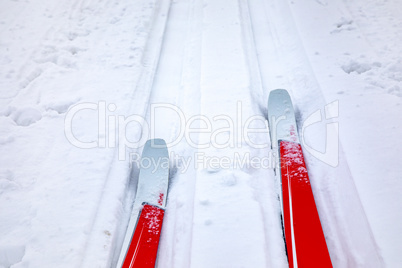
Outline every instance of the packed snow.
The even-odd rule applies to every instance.
[[[271,149],[266,113],[269,92],[277,88],[288,89],[295,107],[299,132],[311,184],[332,262],[334,267],[402,267],[402,231],[402,165],[400,165],[402,123],[402,2],[398,0],[262,0],[137,0],[131,1],[107,0],[0,0],[0,267],[114,267],[120,252],[135,196],[139,171],[138,162],[144,144],[148,138],[164,138],[168,144],[170,155],[170,184],[157,261],[158,268],[239,267],[288,267],[280,216],[280,204],[274,175],[275,153]]]

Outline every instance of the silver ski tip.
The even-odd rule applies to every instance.
[[[282,94],[288,94],[287,90],[285,89],[276,89],[271,91],[270,90],[270,95],[273,94],[281,93]]]
[[[159,148],[164,148],[166,147],[166,143],[164,139],[149,139],[146,143],[144,147]]]

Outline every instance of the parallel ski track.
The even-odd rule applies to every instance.
[[[199,170],[195,197],[195,201],[192,267],[220,267],[225,263],[228,267],[235,265],[242,266],[267,267],[270,263],[270,246],[276,233],[280,238],[280,220],[269,215],[275,214],[275,206],[270,203],[270,184],[274,181],[269,179],[269,170],[255,170],[251,167],[237,167],[226,169],[222,168]],[[224,114],[238,121],[233,110],[237,102],[242,104],[242,115],[246,118],[256,115],[263,115],[262,100],[263,95],[255,52],[249,38],[250,34],[247,23],[247,10],[244,6],[244,1],[205,1],[204,20],[206,27],[204,32],[201,101],[201,114],[211,118],[220,114]],[[256,150],[250,146],[240,136],[242,132],[237,129],[232,134],[238,138],[236,146],[220,150],[216,148],[207,148],[198,150],[207,156],[218,156],[233,157],[233,153],[244,154],[249,154],[253,157],[261,157],[268,151]],[[236,240],[246,234],[255,247],[252,253],[249,247],[241,249],[241,244],[232,243],[231,239]],[[238,201],[249,205],[247,210],[234,208]],[[205,236],[209,239],[217,240],[206,249]],[[258,141],[268,143],[269,137],[261,135]],[[233,179],[233,188],[228,188],[224,181]],[[246,255],[254,259],[247,264],[243,263]],[[230,213],[227,217],[221,216],[220,210]],[[259,219],[246,224],[247,219],[251,219],[255,216]],[[210,219],[211,226],[204,225],[205,218]],[[207,136],[200,134],[200,139],[206,142]],[[212,128],[223,127],[217,121]],[[222,103],[229,109],[225,110],[220,107]],[[278,232],[270,231],[275,229],[275,219]],[[224,82],[225,77],[229,77],[231,81]],[[224,48],[224,41],[228,42],[228,47]],[[217,236],[213,237],[210,232],[216,232]],[[215,60],[224,62],[230,60],[226,65]],[[216,192],[222,192],[220,199]],[[261,218],[269,220],[261,223]],[[221,75],[222,80],[214,78]],[[233,49],[238,52],[232,54]],[[227,256],[231,252],[232,258]],[[285,253],[282,258],[285,262]],[[222,52],[219,56],[217,51]]]
[[[118,156],[118,150],[116,147],[114,160],[109,171],[107,179],[104,185],[104,190],[100,200],[98,202],[98,208],[95,214],[94,220],[89,237],[81,267],[107,267],[114,266],[117,261],[128,222],[131,212],[127,207],[131,207],[133,200],[133,190],[131,186],[133,182],[130,183],[130,170],[127,164],[129,161],[119,161]],[[169,13],[171,2],[170,0],[164,1],[155,1],[154,12],[147,41],[143,51],[142,59],[143,69],[132,95],[133,103],[130,110],[128,111],[130,115],[136,114],[145,117],[149,105],[154,78],[159,60]],[[121,174],[121,170],[126,170],[126,179],[121,180],[117,174]],[[140,140],[142,133],[137,131],[134,139]],[[122,211],[122,203],[126,209],[121,215],[116,215],[116,211]],[[99,252],[105,252],[104,259],[99,259]],[[114,230],[107,237],[104,230]],[[111,221],[111,215],[116,217]]]
[[[187,117],[192,115],[199,114],[199,99],[200,91],[199,87],[201,44],[201,31],[202,1],[177,1],[171,7],[163,45],[152,91],[151,104],[163,103],[175,106],[183,112]],[[195,171],[191,166],[188,170],[184,170],[180,163],[171,158],[171,169],[170,184],[166,211],[158,255],[158,261],[156,267],[190,267],[193,212],[193,207],[196,175]],[[183,127],[177,117],[165,114],[162,119],[156,117],[156,138],[164,138],[168,144],[170,153],[189,159],[194,154],[194,149],[187,145],[185,140],[177,140]],[[150,123],[151,115],[149,110],[147,119]]]
[[[256,104],[254,113],[266,117],[267,111],[267,97],[270,89],[264,81],[266,78],[262,75],[260,58],[257,49],[253,19],[254,13],[250,1],[246,0],[238,0],[242,25],[243,43],[244,52],[246,56],[248,65],[250,80],[250,95],[254,103]],[[264,175],[262,179],[269,181],[269,189],[264,189],[266,193],[260,192],[257,198],[262,208],[262,212],[265,230],[265,237],[267,248],[266,254],[269,261],[269,267],[287,267],[287,262],[285,252],[285,243],[280,248],[276,242],[282,237],[282,228],[280,218],[280,205],[276,196],[279,188],[275,181],[273,172],[269,170],[258,176]],[[269,135],[260,137],[263,143],[270,143]],[[261,180],[257,176],[254,180]],[[265,184],[260,183],[259,187]],[[268,195],[270,198],[266,199]]]

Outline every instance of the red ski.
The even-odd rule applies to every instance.
[[[161,208],[151,205],[145,204],[142,210],[136,226],[134,234],[128,250],[125,257],[125,260],[122,266],[124,268],[142,267],[146,268],[150,267],[154,268],[157,254],[160,235],[163,220],[164,212]]]
[[[280,194],[284,233],[289,264],[289,267],[310,268],[321,268],[332,267],[330,256],[327,247],[319,216],[317,210],[306,167],[301,146],[299,140],[292,102],[289,95],[286,90],[279,89],[271,92],[269,97],[268,106],[268,117],[272,146],[273,150],[277,151],[279,155],[279,163],[280,167],[276,171],[280,186]]]
[[[168,187],[169,163],[168,153],[165,142],[160,139],[156,139],[147,141],[144,147],[141,163],[147,163],[140,170],[137,191],[130,220],[117,265],[117,267],[128,268],[154,268],[156,263],[158,250],[159,241],[161,233]]]

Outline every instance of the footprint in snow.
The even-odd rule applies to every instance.
[[[341,67],[345,73],[350,74],[354,72],[358,74],[361,74],[366,72],[372,69],[372,67],[370,64],[366,63],[360,63],[356,61],[353,60],[348,63],[341,66]]]
[[[17,125],[22,126],[28,126],[38,121],[42,118],[42,115],[40,111],[34,108],[30,107],[26,107],[24,108],[20,108],[15,110],[10,113],[10,117]]]
[[[230,187],[231,186],[235,186],[237,183],[237,179],[235,175],[233,174],[228,174],[221,177],[221,183],[226,186]]]
[[[0,246],[0,267],[10,267],[17,263],[21,262],[25,254],[25,246],[21,245],[8,245],[4,246]]]

